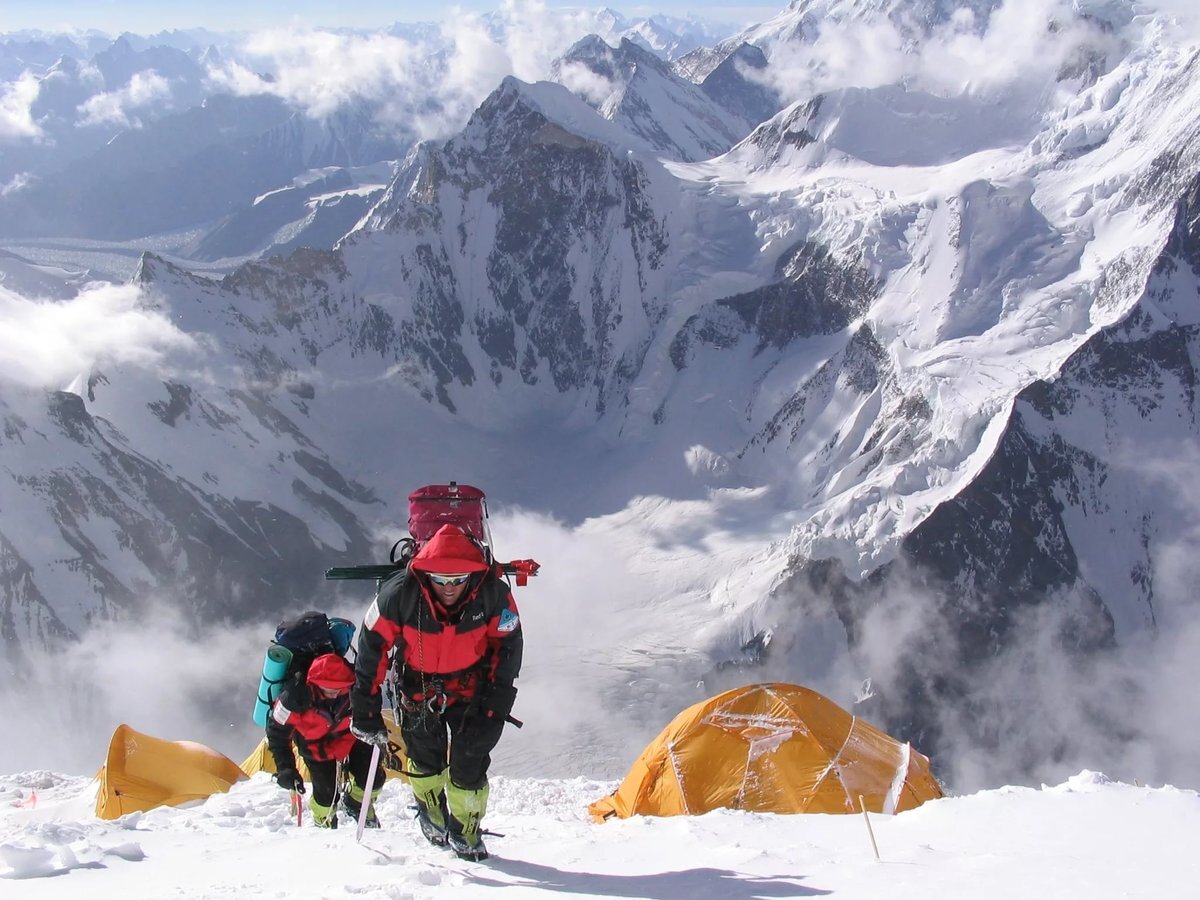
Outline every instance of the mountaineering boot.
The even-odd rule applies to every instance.
[[[460,859],[471,861],[480,861],[488,859],[489,855],[481,837],[476,833],[472,842],[465,834],[459,834],[452,831],[448,834],[448,845]]]
[[[364,794],[364,789],[352,783],[343,796],[341,806],[350,818],[351,822],[356,824],[360,816]],[[372,793],[370,805],[368,809],[365,824],[365,828],[380,828],[380,823],[376,813],[376,800],[379,793],[379,789]]]
[[[418,809],[417,817],[420,828],[423,835],[429,842],[435,846],[442,847],[446,846],[448,838],[447,830],[443,827],[436,825],[431,819],[430,815],[423,809]]]
[[[459,787],[451,781],[446,785],[446,797],[449,815],[448,830],[448,844],[457,856],[465,860],[476,861],[487,859],[488,854],[480,833],[482,819],[485,813],[490,789],[486,781],[482,787],[472,790]]]
[[[309,803],[313,822],[316,827],[325,828],[336,828],[338,823],[336,812],[333,806],[328,806],[317,803],[315,798],[310,798]]]
[[[444,771],[431,775],[410,774],[409,779],[418,808],[417,818],[423,835],[434,846],[445,846],[447,842],[447,821],[445,791],[446,781],[446,772]]]

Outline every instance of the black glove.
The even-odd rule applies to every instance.
[[[366,716],[356,715],[351,719],[350,732],[360,741],[366,744],[386,749],[388,745],[389,736],[381,716]]]
[[[281,769],[276,773],[275,778],[280,787],[290,791],[294,791],[301,794],[305,793],[305,783],[297,771],[293,769]]]
[[[511,683],[490,683],[483,687],[480,700],[480,707],[488,717],[504,720],[509,716],[513,708],[517,694],[517,689]]]

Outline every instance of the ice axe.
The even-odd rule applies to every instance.
[[[360,809],[356,833],[356,842],[361,842],[374,793],[372,789],[380,760],[381,748],[378,743],[373,743],[372,753],[366,778],[364,783],[366,787]]]

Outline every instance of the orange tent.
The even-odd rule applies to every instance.
[[[146,735],[122,724],[113,732],[105,763],[98,775],[100,783],[96,801],[96,815],[103,819],[114,819],[131,812],[149,810],[161,805],[177,805],[193,800],[204,799],[216,792],[227,791],[232,784],[247,777],[237,764],[218,752],[198,743],[184,741],[172,742]]]
[[[693,705],[679,714],[645,749],[614,794],[591,803],[588,810],[598,822],[613,816],[701,814],[719,808],[782,813],[857,813],[860,794],[868,810],[891,814],[943,796],[926,757],[845,710],[815,691],[797,685],[774,683],[738,688]]]

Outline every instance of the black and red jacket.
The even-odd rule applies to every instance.
[[[278,770],[297,768],[291,746],[293,739],[305,760],[314,761],[343,760],[348,755],[356,740],[350,732],[350,700],[348,695],[331,698],[324,697],[318,689],[299,676],[286,685],[273,705],[266,727],[267,743]]]
[[[480,549],[459,528],[447,524],[421,549],[407,568],[384,581],[365,616],[358,643],[355,686],[352,695],[355,718],[375,719],[381,714],[380,686],[386,676],[392,649],[401,692],[409,699],[419,703],[443,693],[447,703],[467,702],[487,683],[511,687],[521,668],[523,638],[517,606],[508,585],[486,561]],[[472,574],[461,601],[450,612],[439,603],[425,575],[429,572]]]

